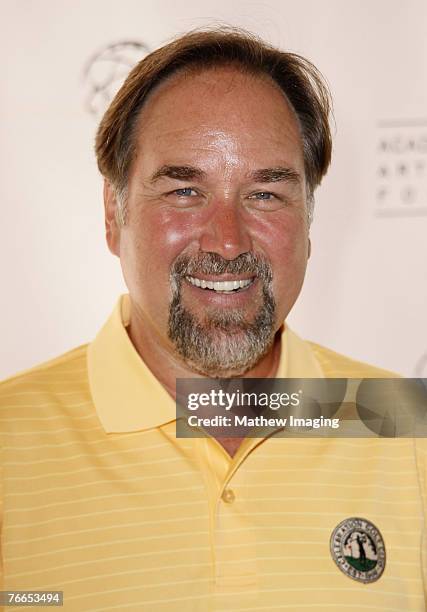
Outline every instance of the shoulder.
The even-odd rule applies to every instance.
[[[65,387],[71,382],[77,383],[79,381],[86,378],[87,374],[86,361],[87,345],[82,345],[62,355],[17,374],[0,382],[0,401],[3,405],[3,398],[21,394],[26,392],[30,393],[33,391],[47,391],[54,390],[56,385],[61,382]]]
[[[358,361],[343,355],[332,350],[312,342],[308,342],[313,353],[320,365],[326,377],[341,378],[394,378],[401,376],[396,373]]]
[[[56,461],[63,453],[78,453],[77,448],[81,440],[96,434],[100,427],[90,393],[86,363],[87,347],[82,346],[56,358],[18,374],[0,383],[0,443],[2,450],[4,465],[17,465]]]

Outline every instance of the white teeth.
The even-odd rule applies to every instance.
[[[253,279],[236,280],[226,281],[208,281],[199,279],[191,276],[186,276],[187,280],[193,285],[197,287],[212,289],[219,292],[228,292],[239,289],[247,287],[251,284]]]

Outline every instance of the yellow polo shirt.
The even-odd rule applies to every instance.
[[[420,612],[426,610],[425,587],[425,445],[423,440],[398,439],[246,439],[232,459],[213,438],[181,439],[175,436],[175,403],[140,359],[126,333],[130,302],[124,297],[94,342],[4,382],[0,389],[2,464],[2,537],[3,590],[61,590],[64,594],[64,610],[76,612],[116,610],[170,612],[317,611],[373,611]],[[386,547],[386,571],[375,583],[363,584],[343,574],[332,559],[329,541],[335,526],[348,517],[364,517],[380,530]],[[380,377],[388,374],[304,341],[288,330],[284,331],[278,377]]]

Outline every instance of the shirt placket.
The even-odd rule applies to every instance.
[[[251,510],[249,503],[244,465],[244,458],[247,454],[238,452],[232,460],[218,442],[210,438],[199,439],[201,463],[201,468],[206,472],[205,479],[208,484],[211,513],[210,525],[213,566],[214,611],[225,612],[252,602],[258,588],[257,542],[251,519]]]

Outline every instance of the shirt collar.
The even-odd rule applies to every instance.
[[[128,295],[123,295],[119,300],[112,314],[88,348],[88,372],[90,389],[97,413],[102,425],[107,433],[119,433],[146,430],[162,426],[176,419],[175,401],[166,391],[144,363],[131,342],[126,330],[130,315],[130,300]],[[287,327],[283,325],[281,329],[281,352],[277,375],[278,378],[315,378],[324,376],[321,368],[311,350],[310,345],[302,340]]]

